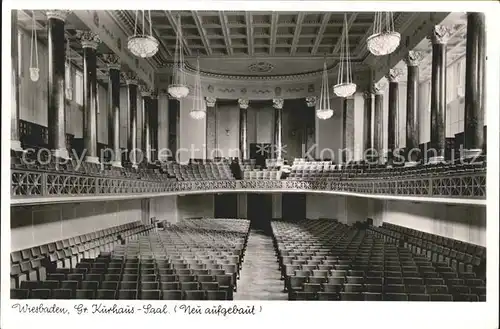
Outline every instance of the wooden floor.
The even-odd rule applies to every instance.
[[[273,245],[272,237],[259,230],[251,229],[249,236],[244,261],[242,267],[240,280],[238,282],[238,290],[234,295],[234,300],[287,300],[288,295],[283,292],[284,283],[280,278],[280,272],[278,268],[278,264]]]

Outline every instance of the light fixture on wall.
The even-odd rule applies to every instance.
[[[149,10],[147,11],[149,16],[149,34],[146,34],[146,23],[144,10],[141,10],[142,14],[142,33],[138,33],[138,23],[139,19],[138,14],[139,11],[136,11],[134,29],[134,34],[128,38],[127,48],[129,49],[131,53],[138,57],[145,58],[151,57],[155,55],[158,51],[159,47],[159,43],[157,39],[153,37],[152,32],[152,27],[151,14]]]
[[[330,106],[330,99],[328,81],[328,75],[326,63],[325,59],[324,65],[322,81],[321,90],[320,95],[319,102],[316,109],[316,114],[319,119],[324,120],[331,118],[333,115],[333,111]]]
[[[355,93],[356,89],[356,85],[352,81],[352,72],[349,45],[348,29],[347,16],[348,15],[344,14],[344,33],[342,34],[341,53],[341,59],[339,71],[338,76],[338,83],[332,88],[335,94],[340,97],[347,97],[351,96]],[[345,81],[344,78],[344,73],[345,75]]]
[[[171,96],[177,99],[185,98],[189,93],[189,89],[186,84],[186,79],[184,69],[184,52],[182,44],[182,34],[181,19],[179,14],[178,16],[177,31],[175,51],[174,57],[174,61],[172,71],[172,83],[168,87],[168,91]]]
[[[30,79],[34,82],[38,81],[39,79],[39,64],[38,57],[37,40],[36,23],[35,14],[33,10],[32,12],[32,31],[30,57],[30,69],[29,67],[30,75]],[[35,57],[33,60],[33,53],[35,53]]]
[[[373,26],[373,33],[367,40],[367,48],[373,55],[377,56],[381,56],[389,54],[395,51],[399,45],[401,38],[400,33],[396,32],[394,28],[393,16],[393,12],[376,12],[375,14]]]
[[[199,60],[197,57],[197,70],[195,76],[194,90],[193,101],[193,107],[190,112],[190,116],[194,119],[199,120],[205,118],[206,114],[206,104],[203,98],[202,94],[201,85],[201,81],[199,64]]]

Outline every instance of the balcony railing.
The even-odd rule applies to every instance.
[[[125,197],[156,194],[182,194],[186,192],[197,193],[207,192],[270,191],[276,192],[311,191],[332,193],[337,192],[367,195],[379,195],[434,198],[486,199],[486,171],[411,177],[344,178],[333,180],[235,180],[189,181],[136,179],[123,177],[90,176],[85,174],[38,171],[22,169],[12,169],[11,174],[11,197],[14,204],[37,202],[37,199],[62,198],[70,202],[72,197],[93,197],[108,196]]]

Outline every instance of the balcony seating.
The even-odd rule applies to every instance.
[[[165,167],[168,175],[175,177],[179,181],[194,181],[217,180],[233,180],[234,178],[228,162],[217,163],[207,162],[205,163],[192,163],[185,165],[174,163],[167,163]]]
[[[75,158],[67,159],[59,159],[49,155],[46,151],[36,150],[37,149],[26,152],[11,151],[11,169],[20,169],[37,171],[56,172],[70,174],[82,174],[87,176],[108,177],[118,178],[139,179],[153,181],[162,181],[170,179],[167,173],[161,173],[159,166],[154,169],[141,167],[137,169],[126,167],[121,168],[113,167],[108,164],[97,164],[82,161],[80,164]]]
[[[186,220],[179,224],[170,226],[164,231],[157,232],[149,231],[147,235],[140,236],[124,245],[117,245],[110,251],[101,250],[100,255],[94,258],[83,258],[76,264],[76,268],[52,269],[45,278],[21,282],[20,286],[12,287],[11,298],[22,299],[52,299],[56,298],[73,299],[111,299],[180,300],[232,300],[244,255],[249,227],[249,222],[245,220],[227,219],[202,219],[200,220]],[[22,257],[16,252],[13,259]]]
[[[486,161],[485,156],[477,159],[472,163],[463,162],[420,165],[413,167],[396,166],[392,168],[388,168],[384,165],[380,164],[369,164],[362,161],[353,162],[346,164],[334,164],[330,161],[307,161],[303,159],[295,159],[292,165],[291,172],[287,179],[294,180],[323,180],[327,181],[338,180],[381,180],[389,178],[416,178],[437,176],[458,175],[479,172],[485,172],[486,168]]]
[[[381,301],[478,301],[485,300],[484,279],[457,279],[461,275],[457,271],[440,263],[434,263],[426,257],[415,255],[410,250],[380,238],[369,230],[355,228],[330,220],[321,220],[295,222],[277,221],[271,222],[285,290],[289,293],[289,300],[322,300]],[[442,275],[446,273],[453,273],[454,276]]]

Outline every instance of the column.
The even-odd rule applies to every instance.
[[[85,161],[90,162],[99,163],[99,157],[97,147],[97,63],[96,49],[100,41],[99,35],[89,31],[78,31],[77,35],[81,40],[83,51],[83,88],[84,92],[83,103],[83,128],[84,150],[86,153]]]
[[[446,58],[446,46],[450,33],[450,28],[442,25],[435,25],[431,36],[432,44],[432,60],[431,83],[431,111],[430,146],[432,154],[429,159],[429,163],[436,163],[444,161],[444,155],[446,143]]]
[[[378,162],[382,162],[384,158],[383,153],[382,131],[383,123],[382,119],[383,117],[383,96],[386,85],[384,82],[378,82],[373,85],[374,101],[374,113],[373,138],[373,143],[374,153],[373,160],[378,159]]]
[[[484,125],[485,93],[486,71],[485,73],[486,47],[485,17],[483,13],[474,12],[467,14],[466,67],[465,90],[464,129],[464,158],[474,157],[481,154],[484,142]]]
[[[216,101],[216,97],[205,97],[206,109],[206,155],[207,159],[212,159],[216,157],[220,156],[219,153],[213,153],[218,149],[217,138],[217,110],[215,107]]]
[[[20,81],[19,76],[19,65],[18,42],[18,10],[12,10],[11,13],[11,62],[12,66],[11,77],[12,91],[11,102],[11,150],[22,151],[19,133],[19,111],[20,107],[19,96]]]
[[[347,115],[348,105],[347,98],[343,98],[342,101],[342,154],[341,163],[345,163],[347,159],[346,155],[347,149]]]
[[[47,25],[48,35],[48,100],[48,147],[53,150],[56,157],[65,158],[69,158],[66,142],[65,115],[65,20],[70,11],[65,10],[46,11],[48,21]]]
[[[395,154],[397,153],[397,145],[396,140],[397,132],[396,130],[398,126],[397,124],[399,107],[399,80],[402,75],[402,70],[398,69],[391,69],[387,77],[389,81],[388,118],[388,152],[387,157],[388,165],[392,166]]]
[[[120,69],[121,69],[119,57],[113,54],[104,54],[104,60],[106,61],[109,72],[108,93],[108,102],[109,106],[108,117],[108,147],[112,152],[111,165],[117,167],[121,167],[120,131]]]
[[[363,130],[363,148],[364,146],[363,160],[371,159],[372,139],[372,133],[371,129],[372,123],[372,110],[373,94],[369,91],[365,91],[363,95],[364,97],[364,107]]]
[[[142,142],[141,149],[143,157],[142,157],[146,162],[146,164],[149,164],[151,160],[151,153],[150,155],[151,144],[150,120],[151,96],[151,92],[148,87],[142,85],[141,90],[142,102],[142,106],[141,111],[143,120],[142,139],[141,137]]]
[[[283,148],[282,141],[282,110],[284,102],[284,99],[280,98],[274,98],[273,101],[273,106],[275,110],[274,117],[274,152],[276,160],[282,160],[282,146]]]
[[[248,159],[247,142],[247,111],[249,103],[248,99],[238,99],[239,109],[239,146],[241,159],[245,160]]]
[[[150,129],[149,127],[150,135],[150,154],[152,163],[158,161],[158,148],[159,150],[158,141],[158,128],[159,124],[158,109],[158,94],[155,90],[151,94],[150,119],[149,117]]]
[[[419,140],[419,122],[418,103],[419,69],[419,65],[423,57],[423,53],[419,51],[409,51],[407,56],[404,58],[407,65],[407,96],[406,119],[406,143],[405,152],[407,161],[406,166],[415,166],[420,157]]]
[[[136,158],[137,146],[137,106],[138,86],[138,82],[137,78],[135,74],[129,72],[125,75],[128,92],[128,112],[129,121],[127,141],[127,152],[129,161],[132,163],[132,167],[137,168]]]

